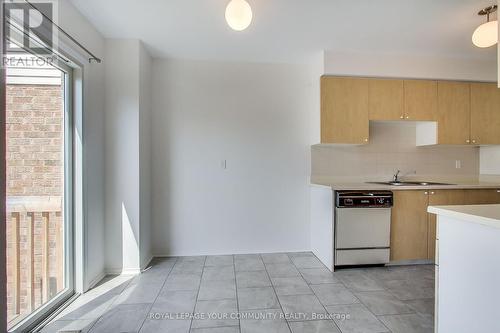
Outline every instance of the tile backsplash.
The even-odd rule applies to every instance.
[[[343,146],[329,145],[318,145],[312,146],[312,177],[330,177],[350,179],[379,180],[386,180],[391,178],[395,171],[399,169],[402,173],[414,178],[471,178],[478,177],[479,171],[479,148],[463,146],[436,146],[416,147],[416,122],[370,122],[370,143],[366,145],[347,145]],[[456,168],[458,160],[461,168]]]

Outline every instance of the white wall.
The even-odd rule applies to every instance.
[[[150,202],[151,178],[151,69],[152,59],[139,40],[106,39],[106,57],[108,61],[106,68],[106,213],[106,245],[107,271],[113,273],[136,273],[148,263],[151,257],[151,206]]]
[[[139,50],[139,67],[140,82],[139,109],[140,161],[140,256],[141,269],[145,267],[151,259],[152,255],[151,226],[152,213],[151,198],[151,157],[152,135],[151,131],[152,95],[152,59],[141,43]]]
[[[106,122],[106,150],[105,162],[106,173],[106,265],[109,272],[132,271],[137,270],[140,264],[139,251],[140,192],[139,185],[139,74],[139,42],[135,40],[124,40],[106,39]]]
[[[497,82],[496,68],[497,64],[496,58],[492,58],[488,60],[464,58],[458,56],[455,58],[430,56],[411,54],[390,54],[376,53],[364,54],[330,51],[325,51],[325,74],[386,77],[433,79],[486,81]]]
[[[99,57],[103,58],[103,64],[94,64],[84,63],[83,74],[84,78],[83,95],[83,130],[84,182],[85,186],[84,211],[86,215],[86,237],[85,274],[83,284],[85,288],[103,276],[105,264],[104,259],[104,124],[104,70],[106,62],[104,56],[104,40],[100,33],[77,11],[69,1],[58,1],[59,25]]]
[[[309,66],[259,64],[155,59],[153,66],[153,229],[154,253],[158,255],[195,255],[309,250],[309,189],[308,185],[310,132],[309,125],[316,92],[313,82],[319,78],[312,75]],[[221,167],[222,160],[227,160],[227,170]]]

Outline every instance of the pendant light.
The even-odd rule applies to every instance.
[[[237,31],[241,31],[246,29],[250,24],[252,20],[252,10],[250,6],[247,1],[243,0],[231,0],[226,8],[225,15],[226,20],[228,24],[233,30]]]
[[[482,48],[486,48],[494,45],[498,43],[498,20],[490,21],[490,14],[495,12],[497,9],[497,5],[493,5],[488,7],[487,7],[478,12],[478,15],[482,16],[486,15],[487,19],[487,22],[479,26],[474,32],[472,36],[472,41],[475,46]]]

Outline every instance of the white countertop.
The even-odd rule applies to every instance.
[[[395,186],[380,184],[372,184],[362,180],[346,180],[322,178],[315,178],[311,179],[311,185],[319,185],[331,187],[334,190],[427,190],[450,189],[500,189],[500,180],[496,178],[493,180],[461,179],[429,178],[425,177],[421,179],[403,179],[410,181],[427,181],[447,183],[452,185],[429,185],[423,186],[419,185]]]
[[[476,223],[493,227],[500,228],[500,207],[499,203],[494,205],[466,205],[444,206],[428,206],[428,212],[442,216],[454,218],[472,223]]]

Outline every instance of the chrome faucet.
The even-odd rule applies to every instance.
[[[397,171],[393,176],[393,181],[396,182],[400,182],[399,177],[400,172],[401,174],[401,170],[397,170]]]

